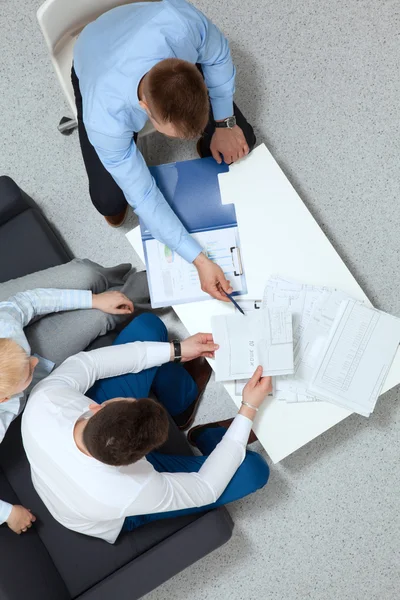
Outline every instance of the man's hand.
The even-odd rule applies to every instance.
[[[7,520],[7,524],[10,529],[19,535],[20,534],[27,531],[32,525],[36,521],[36,517],[33,515],[29,509],[27,509],[20,505],[14,505],[12,509],[9,517]]]
[[[249,153],[249,148],[242,130],[237,124],[232,129],[226,128],[216,128],[211,141],[210,148],[212,155],[219,165],[222,161],[221,154],[224,161],[228,165],[238,160]]]
[[[188,338],[181,343],[182,358],[182,362],[186,362],[201,357],[214,358],[214,352],[220,347],[216,344],[214,344],[212,334],[198,333]]]
[[[92,308],[98,309],[109,314],[132,314],[134,310],[133,302],[122,293],[117,291],[110,291],[99,294],[92,294]]]
[[[223,291],[230,294],[233,290],[229,282],[226,278],[221,268],[209,259],[202,253],[200,253],[193,263],[197,269],[199,276],[202,290],[218,300],[229,302],[229,300]]]
[[[256,370],[251,379],[247,383],[243,391],[243,400],[248,403],[257,408],[260,407],[267,396],[272,390],[272,380],[270,376],[262,377],[263,368],[260,365]]]

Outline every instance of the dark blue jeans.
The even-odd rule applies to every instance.
[[[168,363],[162,366],[148,369],[136,374],[129,374],[98,381],[91,389],[87,395],[98,403],[117,397],[147,397],[151,388],[171,415],[181,414],[197,397],[197,386],[191,377],[180,364]],[[269,475],[268,465],[262,457],[255,452],[247,451],[245,459],[219,499],[211,505],[155,514],[127,517],[123,529],[130,531],[148,522],[188,514],[202,512],[244,497],[262,487],[267,483]],[[198,472],[208,456],[222,439],[227,429],[219,427],[205,429],[197,439],[197,445],[204,456],[189,456],[169,455],[154,451],[145,457],[158,472]],[[133,320],[116,339],[114,344],[122,344],[135,341],[167,341],[167,330],[161,320],[151,313],[145,313]]]

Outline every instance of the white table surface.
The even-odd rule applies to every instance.
[[[241,298],[262,298],[266,282],[271,275],[277,274],[311,284],[335,287],[344,291],[353,297],[370,303],[363,291],[330,243],[266,147],[262,144],[247,157],[231,167],[229,173],[219,175],[222,203],[235,203],[244,267],[249,293]],[[351,414],[348,410],[327,402],[290,404],[272,399],[265,402],[256,419],[254,429],[261,443],[275,464]],[[212,316],[232,311],[232,307],[216,300],[172,306],[191,335],[199,331],[211,331],[210,320]],[[382,393],[400,383],[400,353],[399,349],[383,387]],[[143,261],[143,250],[139,226],[127,234],[127,238]],[[241,398],[234,395],[234,383],[226,383],[225,387],[235,404],[240,405]]]

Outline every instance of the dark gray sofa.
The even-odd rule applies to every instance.
[[[31,509],[38,519],[34,527],[23,535],[17,536],[4,525],[0,527],[0,600],[134,600],[141,597],[177,573],[228,541],[232,535],[233,523],[226,509],[220,508],[201,515],[169,519],[144,526],[133,533],[122,534],[115,545],[69,531],[57,523],[48,512],[32,486],[29,467],[21,442],[19,418],[10,427],[0,448],[0,497],[8,502],[21,504]],[[0,177],[0,282],[69,261],[72,257],[34,202],[9,177]],[[172,423],[169,439],[163,450],[170,453],[190,454],[191,450],[183,434]],[[110,337],[100,338],[102,344],[110,343]]]

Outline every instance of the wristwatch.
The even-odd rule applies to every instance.
[[[174,362],[176,363],[180,363],[182,358],[181,343],[179,340],[172,340],[172,342],[174,349]]]
[[[231,116],[223,120],[224,121],[215,122],[215,127],[218,128],[226,128],[231,129],[236,126],[236,118],[235,116]]]

